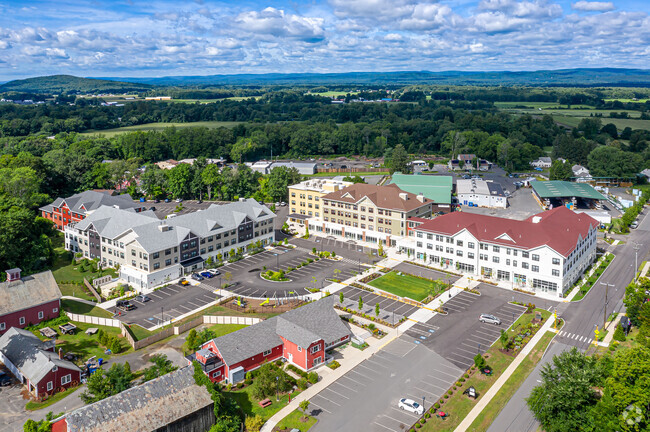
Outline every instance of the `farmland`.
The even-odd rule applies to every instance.
[[[175,123],[164,123],[160,122],[156,123],[149,123],[99,131],[92,131],[86,132],[82,135],[94,135],[98,134],[109,138],[122,133],[141,131],[161,131],[166,128],[173,127],[180,129],[185,128],[198,127],[217,128],[222,127],[231,128],[241,123],[242,122],[201,121],[203,122]]]

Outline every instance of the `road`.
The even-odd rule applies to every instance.
[[[634,277],[635,267],[635,257],[634,242],[639,243],[637,265],[648,259],[650,248],[650,217],[647,217],[648,208],[640,218],[639,228],[630,232],[625,244],[616,246],[613,251],[616,257],[601,276],[600,282],[615,285],[608,292],[608,304],[605,309],[605,286],[598,283],[593,287],[584,299],[578,302],[562,303],[558,308],[559,314],[565,321],[565,325],[550,346],[546,354],[494,421],[488,432],[535,432],[539,425],[526,405],[525,400],[539,379],[539,372],[543,366],[552,360],[553,356],[573,347],[584,350],[589,346],[588,340],[593,339],[593,331],[595,323],[602,327],[604,312],[608,315],[615,311],[620,311],[624,309],[622,302],[626,287]]]

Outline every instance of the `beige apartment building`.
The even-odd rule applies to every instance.
[[[353,184],[352,182],[340,181],[329,179],[311,179],[288,187],[290,213],[288,217],[291,222],[303,223],[307,219],[313,217],[320,218],[322,211],[322,205],[321,198],[326,194],[340,190]]]
[[[378,244],[382,243],[389,246],[395,246],[397,240],[407,235],[407,219],[411,217],[427,218],[431,216],[434,202],[422,195],[417,195],[403,191],[395,185],[382,186],[363,184],[355,184],[345,188],[325,195],[321,197],[322,215],[309,220],[309,226],[310,232],[336,236],[348,239]]]

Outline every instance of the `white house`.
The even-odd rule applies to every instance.
[[[530,165],[534,167],[545,168],[550,168],[552,164],[552,161],[550,157],[541,157],[534,161],[530,162]]]
[[[524,220],[514,220],[464,212],[456,212],[443,215],[409,229],[409,236],[398,241],[399,251],[426,264],[456,271],[507,284],[513,288],[518,287],[552,296],[562,297],[596,257],[596,236],[599,222],[585,214],[574,212],[562,206],[549,211],[543,212]]]
[[[576,179],[574,180],[577,182],[582,183],[587,182],[593,180],[593,178],[587,168],[581,165],[573,165],[572,168],[573,174]]]
[[[507,199],[503,190],[500,184],[490,181],[489,182],[481,179],[458,179],[456,187],[457,196],[460,205],[464,205],[495,208],[507,208]]]

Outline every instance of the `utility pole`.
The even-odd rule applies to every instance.
[[[639,244],[636,242],[634,242],[635,258],[634,276],[634,280],[635,284],[637,282],[638,266],[638,253],[640,249],[641,244]]]
[[[604,330],[607,319],[607,308],[609,299],[608,298],[608,290],[610,286],[613,288],[616,286],[613,284],[608,283],[600,282],[601,285],[605,285],[606,286],[605,297],[604,317],[603,324],[603,328]]]

